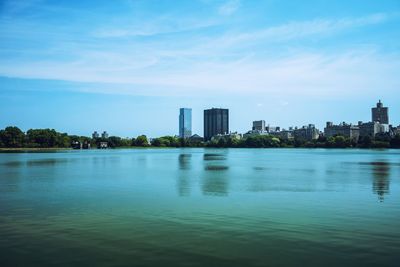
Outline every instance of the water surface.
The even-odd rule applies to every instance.
[[[255,149],[146,149],[67,151],[52,153],[0,153],[0,266],[273,266],[398,266],[400,259],[400,151],[392,150]]]

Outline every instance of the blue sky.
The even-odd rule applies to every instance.
[[[370,121],[370,109],[380,98],[390,109],[390,121],[395,125],[400,125],[400,1],[351,1],[259,1],[255,0],[143,1],[134,0],[108,1],[6,1],[2,0],[0,6],[0,128],[13,124],[25,130],[32,128],[53,128],[73,134],[89,135],[95,130],[100,131],[107,130],[111,135],[134,136],[144,133],[151,137],[178,133],[178,115],[180,107],[191,107],[193,111],[193,131],[202,135],[203,109],[213,107],[230,108],[230,130],[244,132],[251,128],[251,121],[262,119],[274,126],[286,127],[315,123],[321,130],[327,120],[336,122],[345,121],[355,123],[359,120]]]

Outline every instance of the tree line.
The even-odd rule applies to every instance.
[[[374,137],[368,136],[360,138],[357,142],[349,138],[340,135],[328,138],[321,136],[315,140],[309,141],[297,138],[293,139],[284,139],[269,135],[252,136],[244,139],[238,139],[230,137],[217,139],[206,142],[197,140],[185,139],[174,136],[165,136],[152,139],[151,145],[146,135],[141,135],[135,138],[123,138],[116,136],[111,136],[107,138],[92,138],[84,136],[70,135],[66,133],[60,133],[53,129],[30,129],[25,133],[17,127],[10,126],[0,131],[0,147],[5,148],[70,148],[74,142],[86,143],[91,145],[91,147],[96,147],[101,142],[107,141],[109,147],[147,147],[151,146],[156,147],[207,147],[226,148],[230,147],[235,148],[275,148],[284,147],[323,148],[400,148],[400,135],[391,136],[388,134],[380,134]]]
[[[346,137],[340,135],[328,138],[321,136],[317,139],[310,141],[301,138],[287,139],[283,139],[269,135],[264,135],[254,136],[243,139],[237,139],[229,138],[225,139],[213,140],[207,143],[206,146],[213,147],[227,147],[250,148],[289,148],[293,147],[300,148],[400,148],[400,135],[391,136],[388,134],[382,134],[375,137],[368,136],[362,137],[357,141],[353,139]]]
[[[0,147],[5,148],[71,148],[74,142],[90,144],[92,148],[95,147],[101,142],[106,141],[109,147],[120,147],[137,146],[141,147],[150,145],[145,135],[138,136],[137,138],[123,138],[116,136],[111,136],[107,138],[93,138],[85,136],[71,135],[59,132],[53,129],[30,129],[25,133],[17,127],[13,126],[9,126],[4,129],[0,130]]]

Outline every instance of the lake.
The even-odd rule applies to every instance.
[[[66,150],[53,153],[0,153],[0,266],[240,266],[398,266],[400,259],[400,150],[280,149],[219,149],[187,148],[175,149]]]

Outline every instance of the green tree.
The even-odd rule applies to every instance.
[[[335,136],[334,139],[334,147],[337,148],[345,148],[346,146],[346,138],[343,136]]]
[[[338,135],[336,136],[327,138],[326,140],[325,147],[330,148],[343,148],[352,147],[352,141],[350,138],[342,136],[343,135]]]
[[[327,139],[325,136],[319,136],[318,139],[314,140],[313,141],[314,146],[312,146],[318,148],[322,148],[326,147]]]
[[[153,141],[152,142],[151,145],[157,147],[161,147],[163,145],[160,138],[155,138],[151,140]]]
[[[228,138],[226,146],[229,147],[238,147],[240,143],[240,140],[239,139],[230,137],[231,138]]]
[[[264,146],[265,147],[280,147],[280,139],[269,135],[265,135],[267,136],[263,136]]]
[[[80,142],[81,141],[79,136],[75,135],[69,135],[70,141],[71,142]]]
[[[12,126],[10,126],[5,128],[5,129],[0,131],[0,144],[1,142],[4,147],[16,148],[25,146],[25,135],[18,127]]]
[[[27,140],[30,146],[37,147],[55,147],[57,143],[57,132],[53,129],[31,129],[27,131]]]
[[[227,140],[226,142],[225,138],[220,138],[217,142],[217,147],[222,148],[226,147],[227,145]]]
[[[393,148],[400,148],[400,134],[398,134],[394,136],[390,141],[390,147]]]
[[[58,147],[67,148],[65,147],[70,147],[71,143],[71,140],[67,133],[57,133],[56,142],[56,146]]]
[[[185,138],[179,138],[179,146],[181,147],[185,147],[190,146],[190,144],[189,139]]]
[[[132,138],[130,144],[131,146],[135,146],[136,142],[136,138]]]
[[[142,147],[148,146],[149,145],[148,140],[146,136],[147,135],[141,135],[137,137],[135,141],[135,146]]]
[[[152,146],[161,147],[180,147],[183,142],[185,142],[184,140],[174,136],[165,136],[157,138],[156,138],[152,140]]]
[[[121,145],[122,143],[122,139],[120,137],[114,136],[110,136],[107,141],[108,142],[108,146],[112,148],[123,146]]]
[[[373,141],[372,146],[372,148],[389,148],[390,146],[390,142],[382,141]]]
[[[306,144],[306,140],[302,138],[296,137],[294,140],[294,146],[297,147],[304,147]]]
[[[389,143],[392,138],[391,137],[389,133],[390,132],[385,132],[387,133],[380,133],[376,134],[375,139],[374,137],[375,141],[387,142]]]
[[[363,136],[359,138],[358,145],[359,147],[364,148],[371,148],[373,143],[373,138],[371,136],[367,135],[368,136]]]

